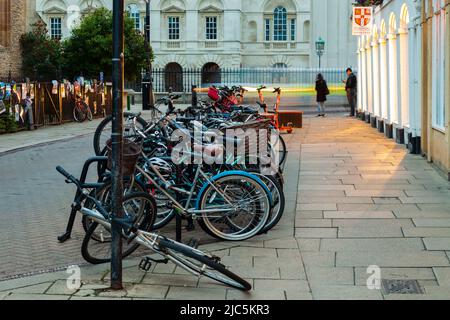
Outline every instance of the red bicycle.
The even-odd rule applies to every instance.
[[[87,119],[90,121],[94,120],[93,119],[93,115],[91,110],[87,103],[84,101],[81,95],[75,95],[74,107],[73,112],[73,116],[75,121],[81,123],[85,121]]]

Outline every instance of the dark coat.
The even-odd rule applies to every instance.
[[[357,88],[357,77],[352,73],[351,73],[348,78],[346,82],[346,91],[348,92],[355,93]]]
[[[327,86],[327,84],[325,80],[318,80],[317,82],[316,80],[316,85],[315,89],[317,93],[317,102],[323,102],[327,101],[327,100],[326,96],[329,94],[329,90]]]

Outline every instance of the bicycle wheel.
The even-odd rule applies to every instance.
[[[104,186],[99,189],[95,191],[95,194],[90,194],[100,201],[108,211],[111,206],[111,181],[107,181]],[[140,193],[145,192],[145,187],[140,181],[136,180],[131,181],[130,178],[124,178],[123,184],[124,190],[124,195],[132,193]],[[86,216],[82,216],[82,224],[83,228],[87,233],[93,221],[92,219]],[[93,239],[99,241],[102,239],[101,234],[98,233],[103,231],[98,227],[97,231],[92,234]],[[84,207],[91,209],[94,207],[94,203],[88,199],[84,205]]]
[[[96,222],[93,222],[90,227],[83,240],[81,251],[83,258],[88,262],[92,264],[99,264],[106,263],[111,261],[111,239],[110,226],[103,226]],[[124,217],[131,217],[139,230],[150,231],[152,228],[156,213],[156,207],[154,199],[149,195],[145,193],[137,193],[126,195],[123,200],[123,209]],[[129,243],[123,240],[122,249],[122,255],[124,259],[135,251],[139,246],[137,242]],[[95,233],[100,234],[100,241],[94,239],[93,234]],[[122,233],[122,239],[127,240],[128,238],[124,230]]]
[[[85,121],[87,116],[87,114],[80,108],[81,107],[76,105],[73,110],[73,117],[75,121],[81,123]]]
[[[155,221],[153,226],[153,230],[157,230],[162,228],[166,226],[175,216],[175,211],[173,208],[172,201],[163,193],[156,187],[146,180],[141,173],[136,176],[136,181],[139,181],[140,184],[144,186],[145,190],[151,195],[152,195],[155,200],[157,208],[157,213]]]
[[[94,120],[93,119],[93,115],[90,107],[83,101],[82,103],[83,107],[85,110],[87,119],[90,121]]]
[[[111,138],[112,122],[112,115],[107,117],[100,123],[95,132],[94,137],[93,143],[95,154],[98,156],[102,155],[102,151],[106,148],[106,144],[107,140]],[[136,133],[133,129],[133,120],[136,116],[134,113],[126,112],[124,114],[124,137],[129,138],[136,137]],[[136,125],[139,129],[143,129],[147,127],[148,123],[141,117],[136,117]]]
[[[263,182],[256,177],[251,175],[242,175],[237,174],[227,174],[215,180],[213,185],[209,184],[200,195],[199,202],[199,209],[203,211],[200,216],[199,224],[205,232],[216,238],[228,241],[242,241],[251,238],[259,233],[264,227],[270,215],[271,209],[271,196]]]
[[[272,176],[266,176],[262,174],[257,172],[249,171],[260,178],[266,185],[271,193],[272,197],[272,207],[271,214],[265,226],[260,232],[260,234],[266,233],[276,226],[281,219],[283,215],[285,207],[285,198],[284,193],[276,178]]]
[[[251,285],[246,281],[234,273],[227,269],[224,265],[220,263],[218,258],[213,257],[206,254],[201,251],[169,239],[160,238],[159,245],[160,249],[167,255],[177,261],[177,265],[189,272],[193,272],[200,276],[204,276],[221,283],[234,288],[245,291],[251,290]]]

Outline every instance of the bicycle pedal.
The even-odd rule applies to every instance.
[[[186,245],[195,249],[198,249],[199,244],[199,240],[197,239],[191,238],[187,243]]]
[[[158,264],[162,263],[163,264],[167,264],[169,261],[169,259],[165,258],[161,259],[157,259],[148,257],[146,259],[150,260],[150,261]]]
[[[152,263],[150,259],[148,258],[143,258],[139,264],[139,268],[141,271],[148,272],[150,269],[152,265]]]

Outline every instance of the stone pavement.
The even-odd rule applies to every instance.
[[[124,278],[125,290],[117,292],[108,291],[109,265],[81,267],[83,285],[80,290],[68,290],[66,284],[68,274],[63,271],[0,282],[0,299],[255,299],[297,300],[322,299],[450,299],[450,184],[429,164],[420,156],[409,155],[405,148],[387,139],[363,122],[338,116],[324,119],[305,118],[305,128],[285,137],[290,153],[286,169],[286,212],[280,224],[268,234],[241,243],[216,243],[201,245],[201,249],[211,251],[223,257],[224,264],[251,282],[254,289],[246,294],[188,275],[171,265],[157,266],[147,274],[137,271],[138,259],[125,260]],[[366,287],[369,266],[378,266],[381,270],[381,278],[385,280],[417,280],[424,294],[389,294],[381,290],[370,290]]]

